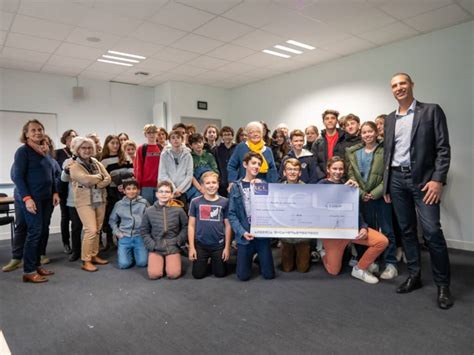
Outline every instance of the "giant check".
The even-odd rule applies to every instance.
[[[359,189],[343,185],[323,184],[251,184],[251,233],[257,237],[280,238],[324,238],[353,239],[357,236],[359,229]]]

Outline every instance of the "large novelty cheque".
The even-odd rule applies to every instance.
[[[276,238],[320,238],[353,239],[357,236],[359,229],[359,189],[343,185],[329,184],[275,184],[257,183],[251,185],[251,233],[257,237]]]

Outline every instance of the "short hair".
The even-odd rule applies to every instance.
[[[156,125],[152,124],[146,124],[143,129],[144,134],[149,133],[154,133],[158,132],[158,127]]]
[[[183,135],[181,131],[176,130],[172,130],[169,134],[168,137],[171,138],[173,136],[178,136],[178,138],[183,139]]]
[[[130,140],[126,140],[122,145],[122,150],[124,150],[125,152],[126,147],[131,146],[135,146],[133,147],[137,148],[137,144],[134,141]]]
[[[173,125],[172,130],[177,130],[175,129],[181,128],[185,130],[186,132],[186,125],[183,123],[177,123]]]
[[[388,115],[386,114],[382,114],[378,115],[375,119],[376,122],[378,119],[382,119],[384,120],[386,119]]]
[[[253,122],[250,122],[246,125],[245,130],[247,133],[248,135],[248,133],[252,127],[254,128],[258,128],[263,135],[263,126],[260,122],[256,121],[251,121]]]
[[[305,134],[307,134],[307,132],[309,129],[313,129],[315,131],[316,135],[319,135],[319,131],[317,127],[318,126],[312,125],[311,125],[305,128]]]
[[[213,171],[207,171],[201,175],[200,180],[203,181],[208,177],[215,177],[219,182],[219,174]]]
[[[169,187],[172,193],[174,192],[174,186],[172,182],[168,180],[164,180],[160,182],[157,185],[157,191],[160,187],[164,186]]]
[[[24,125],[22,128],[22,133],[20,137],[20,141],[23,143],[26,143],[27,141],[27,135],[29,127],[30,124],[34,123],[40,125],[44,132],[44,126],[39,120],[35,119],[31,120],[28,120]]]
[[[130,179],[126,179],[122,180],[122,185],[124,190],[127,186],[136,186],[134,187],[139,188],[139,185],[137,180],[133,178],[128,178]]]
[[[336,120],[339,116],[339,112],[335,110],[329,109],[325,110],[322,114],[322,119],[324,120],[325,117],[330,114],[334,115],[336,118]]]
[[[376,123],[372,121],[366,121],[361,125],[360,129],[362,132],[362,129],[366,126],[368,126],[377,133],[378,132]]]
[[[294,158],[289,158],[285,160],[283,164],[283,168],[286,169],[287,165],[290,165],[295,167],[297,166],[301,171],[302,165],[301,167],[301,163],[298,159]]]
[[[357,115],[350,113],[349,114],[345,116],[344,121],[346,122],[350,120],[355,121],[360,124],[360,119]]]
[[[219,134],[222,138],[223,133],[231,133],[233,137],[234,135],[234,131],[232,127],[228,126],[223,126],[225,127],[222,127],[219,133]]]
[[[413,84],[413,81],[410,75],[404,72],[399,72],[392,75],[391,79],[392,79],[397,76],[405,76],[411,84],[412,82]]]
[[[345,168],[345,163],[344,159],[338,156],[333,156],[332,158],[328,160],[326,168],[328,169],[334,164],[338,162],[342,162],[343,164],[344,170]]]
[[[250,151],[246,153],[243,158],[243,162],[248,163],[252,158],[256,158],[256,159],[260,160],[261,163],[263,163],[263,157],[258,153],[251,151]]]
[[[219,136],[219,129],[216,125],[212,124],[210,124],[206,126],[203,133],[204,140],[207,142],[207,136],[206,138],[208,130],[212,128],[215,129],[217,137]]]
[[[66,143],[67,138],[73,133],[75,133],[77,137],[78,133],[73,129],[68,129],[63,133],[61,137],[60,142],[65,145]]]
[[[94,142],[91,138],[87,137],[77,136],[72,140],[71,145],[71,150],[74,155],[78,156],[78,151],[79,149],[84,143],[88,143],[92,145],[93,151],[93,153],[94,157],[97,153],[96,152],[96,147]]]
[[[94,138],[95,139],[99,140],[99,135],[95,132],[91,132],[93,133],[88,133],[86,136],[86,138],[89,138],[93,140],[94,142]]]
[[[290,140],[294,139],[292,138],[295,137],[302,137],[304,140],[305,135],[304,132],[299,129],[297,129],[293,130],[290,134]]]
[[[194,143],[200,142],[204,141],[204,140],[203,136],[199,133],[194,133],[188,138],[188,142],[191,146]]]

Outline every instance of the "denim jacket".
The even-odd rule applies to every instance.
[[[244,201],[243,202],[244,197],[242,183],[242,179],[238,179],[232,186],[229,196],[229,211],[228,215],[229,221],[234,232],[236,243],[243,245],[249,244],[249,241],[244,238],[243,235],[246,232],[250,232],[250,225],[248,222],[248,217],[245,210]]]

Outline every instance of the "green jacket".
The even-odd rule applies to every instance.
[[[383,157],[384,151],[383,144],[379,144],[374,151],[373,158],[367,181],[365,182],[362,177],[359,168],[356,156],[356,151],[363,148],[365,144],[361,143],[346,149],[346,158],[348,169],[348,174],[349,178],[356,181],[359,185],[361,199],[364,193],[371,193],[375,199],[379,199],[383,197],[383,182],[384,162]]]

